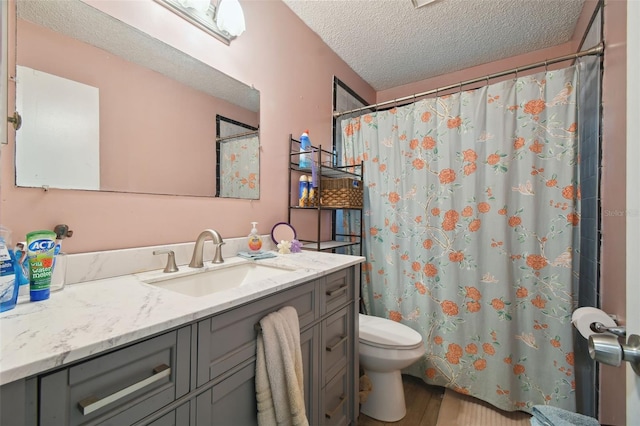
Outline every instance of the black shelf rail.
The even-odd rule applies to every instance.
[[[299,167],[300,146],[301,142],[289,134],[289,174],[288,182],[289,186],[288,209],[288,222],[291,223],[291,212],[304,210],[317,211],[317,239],[298,239],[302,244],[302,248],[306,250],[325,251],[334,251],[339,248],[360,245],[359,254],[362,255],[363,249],[362,244],[363,226],[362,213],[360,219],[360,234],[342,234],[337,232],[336,213],[341,210],[348,211],[362,211],[362,208],[346,207],[334,207],[318,205],[301,207],[297,205],[292,205],[293,189],[292,172],[310,173],[311,169]],[[311,150],[315,154],[312,160],[315,164],[317,176],[328,178],[350,178],[362,180],[363,172],[363,163],[345,166],[337,166],[337,157],[335,152],[323,149],[322,145],[316,146],[311,145]],[[321,241],[322,229],[322,211],[332,211],[332,241]],[[318,189],[318,200],[321,194],[321,180]],[[348,237],[349,241],[341,240]]]

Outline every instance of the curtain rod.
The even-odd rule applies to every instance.
[[[252,131],[238,134],[217,138],[216,139],[217,142],[223,141],[236,138],[258,134],[258,130],[254,130],[256,131]]]
[[[573,59],[574,60],[584,56],[595,55],[601,55],[604,51],[604,42],[601,43],[587,50],[582,51],[547,60],[516,68],[465,81],[431,90],[387,101],[365,106],[342,112],[334,112],[332,116],[336,118],[343,115],[387,105],[394,104],[401,102],[436,93],[471,84],[500,77],[519,72],[544,66]]]

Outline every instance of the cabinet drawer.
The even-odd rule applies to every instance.
[[[256,331],[254,327],[264,316],[285,306],[291,306],[295,308],[298,314],[301,329],[310,324],[319,317],[319,301],[317,295],[318,281],[314,281],[235,309],[202,321],[198,325],[197,386],[203,385],[250,358],[256,355]]]
[[[189,326],[107,354],[42,377],[40,384],[40,425],[45,426],[97,424],[122,425],[136,422],[188,392],[190,339]]]
[[[347,425],[349,417],[350,398],[349,391],[349,377],[345,368],[325,386],[323,397],[323,405],[322,424],[326,426],[339,425]]]
[[[331,274],[324,278],[325,283],[321,293],[322,298],[321,305],[321,313],[323,314],[328,313],[344,305],[353,298],[353,274],[354,268],[350,267]]]
[[[341,370],[346,366],[350,356],[351,340],[353,337],[350,333],[352,319],[351,316],[351,306],[348,306],[343,309],[333,314],[323,321],[323,331],[322,335],[323,349],[322,363],[324,383],[329,381]]]

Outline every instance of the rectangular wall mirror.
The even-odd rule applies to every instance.
[[[17,64],[16,108],[23,118],[23,127],[16,132],[16,186],[213,197],[217,195],[219,163],[225,168],[230,166],[216,156],[217,138],[216,117],[220,115],[254,128],[259,129],[259,92],[168,45],[78,0],[17,0],[16,60]],[[258,198],[253,191],[248,195],[241,191],[226,196],[238,198]],[[256,157],[259,143],[256,131]],[[255,172],[259,176],[259,160]]]

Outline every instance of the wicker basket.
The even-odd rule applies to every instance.
[[[351,178],[321,178],[321,187],[320,202],[323,207],[350,208],[363,208],[363,188],[362,181]]]

